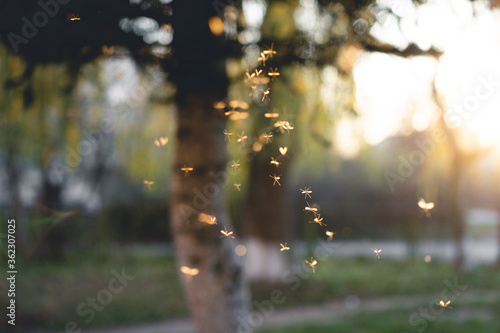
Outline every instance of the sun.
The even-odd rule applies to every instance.
[[[495,146],[500,144],[500,131],[499,127],[500,121],[500,110],[489,109],[484,111],[477,115],[472,119],[464,126],[464,130],[471,132],[472,139],[479,148],[487,148]]]

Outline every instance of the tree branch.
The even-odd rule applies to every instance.
[[[431,56],[437,59],[443,54],[443,52],[433,47],[427,50],[423,50],[414,43],[410,43],[405,49],[401,50],[389,44],[385,43],[376,42],[375,40],[360,40],[359,42],[363,48],[365,50],[369,52],[378,52],[382,53],[395,55],[406,58],[418,56]]]

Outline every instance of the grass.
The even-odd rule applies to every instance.
[[[60,264],[46,264],[32,263],[19,265],[16,300],[17,304],[18,322],[33,327],[59,331],[70,321],[75,321],[82,330],[92,328],[154,321],[170,317],[186,316],[188,314],[173,259],[143,257],[115,258],[111,260],[94,260],[88,258],[75,258]],[[83,315],[76,313],[80,303],[87,303],[87,298],[96,298],[101,290],[108,289],[109,281],[114,277],[112,270],[121,272],[124,267],[126,275],[135,276],[122,291],[112,295],[112,300],[100,311],[94,311],[95,316],[89,324],[84,321],[90,318],[88,311],[92,308],[87,305],[82,308]],[[116,283],[116,289],[121,285]]]
[[[491,333],[496,333],[500,331],[500,310],[497,306],[496,313],[487,308],[481,308],[476,311],[472,308],[462,309],[460,313],[454,310],[446,310],[442,313],[437,315],[431,320],[427,320],[422,316],[418,316],[411,325],[410,322],[410,317],[415,310],[409,310],[395,309],[390,311],[376,312],[363,312],[324,323],[285,325],[281,327],[271,329],[259,330],[258,333],[294,333],[305,332],[324,333],[339,332],[362,333],[411,333],[416,332],[437,333],[451,332],[456,333],[468,333],[472,332]],[[481,311],[487,315],[481,315]]]
[[[188,315],[174,260],[168,257],[129,256],[117,256],[110,258],[99,258],[79,255],[57,264],[51,264],[19,261],[18,267],[16,299],[18,322],[31,328],[59,331],[64,328],[68,321],[74,321],[83,330],[101,327],[142,323]],[[449,263],[425,263],[421,261],[402,260],[339,258],[331,258],[318,263],[315,275],[308,269],[299,277],[289,274],[281,283],[270,285],[256,282],[252,286],[253,299],[258,302],[269,298],[275,288],[285,293],[286,301],[277,307],[289,307],[344,299],[348,294],[360,297],[377,297],[391,295],[430,294],[434,293],[438,296],[445,286],[445,280],[452,281],[457,277]],[[95,311],[95,318],[88,323],[89,314],[81,315],[77,313],[78,306],[89,298],[96,298],[101,290],[108,289],[108,283],[113,278],[112,269],[120,272],[123,267],[127,274],[136,277],[119,293],[113,294],[113,299],[100,311]],[[500,273],[491,267],[479,267],[473,271],[458,275],[458,283],[466,286],[471,290],[495,290],[500,284]],[[355,328],[359,319],[348,318],[331,324],[323,331],[339,331],[364,332],[363,328]],[[397,327],[408,322],[408,313],[404,313],[398,322],[398,315],[389,321]],[[364,318],[373,320],[374,330],[369,332],[380,332],[374,329],[384,322],[369,314],[363,314]],[[0,284],[0,293],[5,294],[5,284]],[[476,306],[485,306],[489,304],[479,302]],[[439,328],[440,322],[431,324]],[[1,323],[0,332],[6,327]],[[385,332],[393,332],[386,326]],[[290,332],[302,332],[296,328]],[[480,332],[490,332],[481,328]],[[392,312],[386,316],[392,318]],[[481,325],[476,322],[469,325]]]
[[[307,274],[300,282],[298,289],[292,290],[297,284],[289,283],[280,283],[272,285],[254,283],[252,288],[254,300],[268,300],[273,289],[279,289],[284,293],[287,299],[283,306],[294,306],[302,304],[327,302],[333,299],[342,299],[350,295],[355,295],[365,297],[376,297],[392,295],[410,295],[440,293],[446,286],[447,280],[452,284],[457,277],[458,284],[474,290],[495,289],[500,285],[500,272],[491,267],[478,267],[473,271],[457,275],[450,263],[426,263],[422,261],[404,260],[385,260],[342,258],[333,258],[318,263],[315,274]]]

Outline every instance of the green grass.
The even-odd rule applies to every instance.
[[[269,299],[272,289],[279,289],[284,293],[287,299],[283,306],[293,306],[302,304],[326,302],[335,299],[342,299],[349,295],[355,295],[365,297],[376,297],[392,295],[410,295],[440,293],[446,286],[445,281],[453,282],[457,278],[458,284],[467,286],[467,288],[476,290],[495,289],[500,285],[500,272],[492,267],[478,267],[473,271],[457,275],[450,263],[426,263],[422,261],[403,260],[335,258],[318,263],[315,274],[308,273],[304,279],[300,279],[300,284],[297,290],[291,290],[296,285],[292,283],[280,283],[271,285],[256,283],[252,287],[254,299],[259,300]]]
[[[16,298],[18,322],[32,327],[53,331],[61,331],[68,321],[75,321],[82,330],[101,327],[142,323],[177,317],[186,317],[188,313],[174,260],[166,257],[129,256],[121,256],[102,258],[75,255],[64,262],[56,264],[38,263],[34,262],[24,263],[18,259],[17,292]],[[272,291],[279,288],[284,294],[287,300],[277,307],[289,307],[344,299],[347,295],[356,295],[360,297],[375,297],[391,295],[429,294],[436,293],[437,297],[445,285],[444,280],[453,281],[457,275],[448,263],[424,263],[423,261],[374,259],[332,258],[318,263],[316,273],[312,274],[308,268],[302,278],[297,278],[293,284],[289,279],[273,285],[258,283],[252,285],[253,300],[260,301],[269,299]],[[88,297],[95,298],[99,291],[108,287],[108,283],[113,277],[111,270],[121,271],[124,267],[127,274],[136,276],[120,293],[113,295],[113,300],[100,312],[95,311],[95,318],[88,324],[84,321],[89,317],[77,314],[76,310],[79,304],[86,301]],[[458,276],[458,283],[467,285],[469,290],[495,290],[500,284],[500,272],[491,267],[480,267],[472,271]],[[331,325],[353,325],[347,318],[345,322],[339,322]],[[0,293],[5,294],[5,283],[0,280]],[[477,306],[489,306],[492,304],[478,301]],[[0,323],[0,331],[4,331],[5,325]],[[375,328],[379,322],[374,320]],[[404,316],[407,323],[408,313]]]
[[[62,330],[68,321],[75,321],[82,330],[99,327],[153,321],[171,317],[185,316],[188,314],[183,295],[178,279],[175,263],[172,258],[115,258],[111,260],[94,260],[88,258],[76,258],[60,264],[47,264],[31,263],[19,265],[17,279],[17,288],[18,292],[16,296],[18,321],[29,326],[51,330]],[[112,270],[121,272],[123,267],[127,275],[135,276],[120,293],[113,294],[113,299],[101,312],[95,311],[95,318],[88,324],[84,321],[89,318],[89,314],[77,315],[77,308],[80,303],[86,303],[88,297],[96,298],[99,291],[108,288],[109,281],[114,277]],[[82,310],[91,308],[87,306]]]
[[[496,313],[486,309],[476,309],[477,311],[471,308],[462,309],[462,313],[457,313],[457,310],[448,310],[434,317],[434,320],[425,320],[423,316],[419,316],[412,326],[409,320],[411,314],[419,309],[417,306],[414,310],[407,310],[397,309],[382,312],[360,313],[341,318],[337,320],[324,323],[318,323],[287,325],[281,327],[270,329],[258,330],[259,333],[300,333],[304,332],[325,333],[338,332],[361,333],[410,333],[415,332],[438,333],[444,333],[448,332],[459,333],[481,332],[482,333],[498,333],[500,330],[500,311],[497,307]],[[480,310],[488,313],[488,317],[481,317]]]

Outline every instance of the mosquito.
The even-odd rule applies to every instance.
[[[372,249],[374,252],[376,256],[376,258],[380,259],[379,253],[383,250],[379,249],[373,249],[372,247]]]
[[[449,300],[446,302],[445,302],[442,300],[441,299],[439,303],[436,303],[436,304],[441,306],[441,307],[445,308],[454,309],[448,305],[452,302]]]
[[[310,192],[311,194],[312,192],[309,187],[305,187],[304,189],[300,189],[301,193],[304,194],[305,194],[305,198],[306,200],[309,195],[309,198],[313,198],[310,196]]]
[[[268,90],[263,91],[263,95],[261,101],[263,102],[266,97],[270,102],[270,100],[268,96],[270,92],[270,88],[266,89]]]
[[[231,235],[233,235],[233,231],[230,231],[228,232],[225,226],[224,229],[225,230],[220,230],[220,231],[223,235],[218,238],[225,237],[230,237],[234,239],[234,236]]]
[[[279,167],[280,163],[281,162],[279,162],[275,159],[272,157],[271,156],[271,160],[270,164],[273,164],[277,166],[275,167]]]
[[[264,116],[266,118],[275,118],[279,117],[279,113],[265,113]]]
[[[224,142],[225,140],[226,142],[226,138],[229,142],[231,142],[231,138],[230,137],[232,134],[232,132],[228,132],[225,128],[223,132],[223,133],[225,136]]]
[[[238,137],[237,142],[245,143],[243,142],[249,137],[245,135],[244,134],[244,130],[240,136],[239,134],[239,139]]]
[[[305,262],[313,269],[313,273],[315,273],[315,267],[317,264],[317,260],[315,260],[312,256],[311,258],[311,262],[310,262],[306,260]]]
[[[288,150],[288,148],[286,147],[281,147],[280,146],[279,151],[283,156],[286,155],[286,154]]]
[[[211,225],[216,225],[217,223],[217,219],[215,216],[200,212],[198,216],[198,221]]]
[[[421,198],[418,203],[418,206],[426,213],[430,212],[428,211],[434,208],[434,203],[432,202],[428,202],[428,203],[422,198]]]
[[[280,74],[277,70],[279,69],[277,68],[274,69],[274,71],[271,67],[271,69],[268,73],[268,76],[272,77],[272,80],[274,80],[274,78],[279,78],[277,77],[281,75]]]
[[[72,21],[78,21],[82,19],[80,17],[79,19],[79,14],[75,15],[76,14],[70,14],[69,20]]]
[[[335,232],[329,231],[327,229],[326,234],[327,235],[329,240],[332,240],[334,235],[335,235]]]
[[[273,180],[274,178],[273,186],[277,183],[280,187],[281,185],[279,181],[281,179],[281,175],[277,176],[276,175],[275,173],[274,176],[269,175],[269,178],[270,176]]]
[[[246,82],[251,82],[252,80],[256,75],[256,73],[252,72],[250,75],[250,71],[249,73],[248,68],[245,74],[246,76]]]
[[[281,248],[280,250],[281,252],[290,250],[290,247],[287,246],[287,242],[285,242],[284,246],[281,242],[280,244]]]
[[[234,160],[233,160],[230,166],[235,168],[235,170],[238,170],[239,166],[240,166],[239,161],[239,160],[235,162]]]
[[[168,142],[168,138],[166,137],[160,137],[160,138],[155,140],[154,142],[157,147],[165,146]]]
[[[290,129],[291,130],[295,128],[287,121],[279,120],[280,121],[276,121],[273,126],[278,128],[282,134],[286,131],[289,133]]]
[[[240,190],[241,192],[240,186],[241,188],[241,184],[233,184],[239,192]]]
[[[191,280],[193,276],[195,276],[199,274],[199,269],[195,268],[191,268],[186,266],[182,266],[181,265],[180,270],[183,274],[187,275],[187,279],[190,280]]]
[[[275,122],[273,126],[279,129],[282,134],[284,133],[286,125],[287,122],[282,120],[279,120]]]
[[[148,187],[149,190],[151,190],[151,185],[155,184],[154,183],[154,181],[150,181],[144,180],[144,184]]]
[[[264,52],[261,52],[260,55],[257,60],[260,62],[261,61],[263,62],[263,66],[267,66],[266,65],[265,61],[267,60],[267,56],[268,55],[264,54]]]
[[[271,47],[269,49],[265,50],[264,49],[261,53],[265,55],[269,55],[272,59],[273,54],[274,55],[278,53],[274,50],[273,49],[274,43],[272,43]]]
[[[189,176],[189,172],[194,170],[194,168],[185,166],[179,170],[183,171],[185,176]]]
[[[311,207],[309,203],[306,201],[307,206],[303,209],[306,211],[310,211],[314,213],[315,213],[319,210],[315,207]]]
[[[246,82],[251,82],[249,83],[253,86],[259,85],[266,84],[271,80],[269,78],[264,76],[260,76],[260,75],[262,72],[262,70],[256,70],[250,74],[247,70],[246,75],[245,83]]]
[[[265,133],[260,136],[265,139],[265,143],[268,144],[266,143],[272,142],[271,139],[272,136],[273,138],[273,134],[271,133]]]
[[[316,215],[313,221],[309,221],[309,223],[316,223],[320,225],[321,226],[325,226],[327,225],[322,222],[323,220],[323,219],[319,213],[318,215]]]

